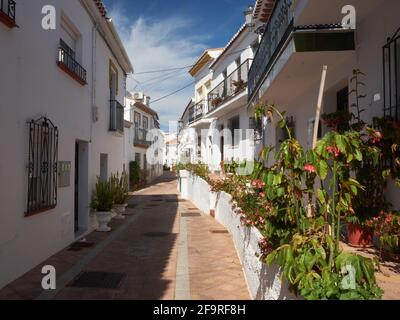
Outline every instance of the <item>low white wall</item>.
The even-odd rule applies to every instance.
[[[256,228],[249,228],[242,225],[240,221],[240,216],[233,211],[231,202],[232,198],[229,194],[222,192],[216,193],[216,202],[207,183],[202,179],[191,174],[189,176],[187,185],[188,195],[187,199],[193,202],[199,209],[208,214],[210,209],[214,209],[214,200],[215,202],[215,218],[220,223],[228,230],[233,239],[236,250],[240,259],[251,296],[254,300],[275,300],[296,299],[295,295],[289,291],[287,282],[281,282],[281,273],[277,266],[268,266],[260,261],[256,254],[259,250],[258,242],[262,239],[262,236]]]

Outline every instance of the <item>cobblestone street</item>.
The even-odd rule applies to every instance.
[[[201,214],[190,202],[179,199],[175,177],[168,173],[151,186],[134,194],[130,201],[125,220],[113,220],[110,224],[113,231],[109,233],[94,232],[85,238],[90,247],[69,247],[58,253],[0,291],[0,299],[146,299],[173,300],[208,299],[213,300],[224,299],[233,300],[250,299],[240,262],[229,234],[212,218]],[[120,275],[121,279],[116,288],[91,287],[73,282],[85,272]],[[53,265],[57,271],[57,290],[43,291],[41,285],[42,277],[41,270],[44,265]]]

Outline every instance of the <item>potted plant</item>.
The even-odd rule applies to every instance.
[[[91,207],[95,212],[98,224],[98,228],[96,230],[100,232],[108,232],[112,230],[108,225],[112,218],[112,211],[114,204],[114,196],[111,185],[110,181],[102,181],[99,176],[97,179],[95,190],[92,198]]]
[[[124,219],[123,215],[125,211],[128,204],[126,203],[129,198],[129,189],[128,176],[124,171],[120,177],[118,172],[116,175],[112,175],[110,179],[110,183],[111,183],[114,196],[114,209],[117,215],[116,218],[119,219]]]
[[[400,214],[397,212],[392,212],[382,211],[379,216],[370,219],[367,223],[370,228],[374,230],[375,233],[379,240],[379,244],[380,254],[382,257],[382,251],[396,254],[400,253]]]
[[[214,98],[213,98],[211,102],[212,106],[215,107],[219,106],[222,102],[222,98],[218,96]]]
[[[233,79],[232,83],[235,88],[234,93],[236,94],[240,92],[245,89],[247,84],[244,80],[240,79],[236,81],[234,80]]]

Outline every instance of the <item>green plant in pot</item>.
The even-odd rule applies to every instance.
[[[108,232],[112,229],[107,225],[111,220],[112,216],[112,212],[114,205],[114,196],[111,184],[109,181],[104,181],[99,177],[97,177],[96,187],[92,197],[91,208],[95,212],[98,224],[97,231],[102,232]]]
[[[119,219],[124,219],[123,215],[125,211],[127,206],[127,202],[129,198],[129,185],[127,173],[123,172],[120,177],[119,173],[111,176],[110,181],[114,197],[114,209],[117,215],[116,218]]]
[[[379,147],[381,140],[381,133],[368,127],[362,135],[363,141],[361,147],[361,151],[363,159],[360,163],[353,167],[352,169],[355,174],[356,179],[363,187],[353,200],[353,212],[346,217],[348,233],[348,241],[350,245],[358,247],[373,246],[373,229],[368,225],[368,221],[373,218],[378,216],[381,211],[387,211],[390,206],[385,196],[385,191],[387,184],[387,180],[389,172],[383,168],[380,163],[381,151]]]
[[[400,212],[392,212],[382,211],[379,216],[373,218],[367,222],[368,226],[374,229],[379,238],[379,243],[380,255],[382,256],[383,251],[390,253],[400,254]]]

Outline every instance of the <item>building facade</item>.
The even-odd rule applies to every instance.
[[[89,205],[97,176],[107,179],[111,173],[123,170],[124,129],[123,125],[126,75],[133,72],[133,68],[119,37],[111,21],[107,18],[105,8],[101,1],[86,0],[56,1],[51,2],[56,11],[55,29],[45,30],[42,25],[42,9],[46,2],[25,0],[11,1],[5,0],[7,5],[0,21],[0,66],[0,112],[1,126],[0,145],[6,151],[0,159],[0,184],[2,208],[0,212],[0,288],[93,229]]]
[[[162,175],[163,171],[163,158],[164,136],[160,130],[159,117],[156,111],[150,108],[150,97],[147,96],[140,92],[136,93],[132,93],[128,92],[126,100],[127,106],[125,113],[126,126],[125,131],[126,140],[125,147],[125,166],[129,169],[129,163],[135,161],[139,164],[140,168],[146,172],[146,181],[150,182]]]
[[[295,136],[305,149],[311,149],[317,104],[323,66],[327,66],[327,76],[323,94],[322,113],[330,113],[344,111],[356,112],[352,105],[356,102],[355,90],[359,89],[359,94],[365,96],[359,101],[361,109],[366,109],[360,116],[365,123],[372,124],[372,118],[388,115],[398,120],[400,89],[398,80],[399,72],[397,67],[400,57],[397,47],[400,37],[400,23],[396,14],[400,9],[400,2],[388,0],[351,0],[352,9],[347,7],[348,1],[337,0],[327,2],[322,5],[320,1],[310,0],[258,0],[253,14],[254,19],[265,24],[265,32],[249,73],[249,112],[253,112],[256,105],[274,103],[277,108],[286,112],[287,119]],[[285,135],[273,120],[264,126],[264,145],[278,147]],[[391,182],[387,190],[388,197],[395,207],[399,206],[398,190]],[[354,25],[346,26],[343,22],[350,11],[354,12]],[[358,80],[364,84],[357,87],[353,77],[353,70],[359,70],[363,73]],[[321,121],[319,134],[320,138],[330,130],[325,123]]]

